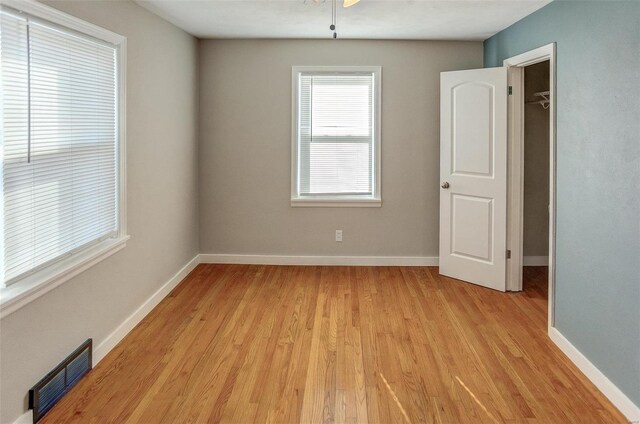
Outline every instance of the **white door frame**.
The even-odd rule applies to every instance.
[[[556,218],[556,43],[551,43],[538,48],[504,60],[502,65],[508,68],[509,85],[513,87],[508,106],[509,115],[508,166],[507,247],[511,252],[511,258],[507,262],[507,291],[522,291],[523,239],[524,147],[524,67],[548,60],[550,64],[550,84],[549,167],[549,252],[548,275],[548,329],[554,328],[555,278],[555,240]]]

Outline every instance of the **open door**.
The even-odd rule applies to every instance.
[[[508,93],[507,68],[490,68],[441,73],[441,153],[440,170],[441,176],[439,265],[441,274],[501,291],[506,291],[507,169],[507,97]]]

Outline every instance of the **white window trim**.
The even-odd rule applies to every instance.
[[[41,270],[28,275],[7,287],[0,287],[0,318],[5,317],[94,265],[124,248],[128,239],[126,215],[126,58],[126,37],[89,23],[33,0],[0,0],[1,4],[61,26],[108,42],[117,46],[118,110],[118,176],[119,180],[118,217],[119,226],[117,236],[91,245],[78,253],[55,262]]]
[[[382,203],[381,192],[381,112],[382,70],[381,66],[292,66],[292,126],[291,169],[291,196],[290,203],[292,207],[381,207]],[[299,197],[297,188],[298,180],[298,142],[297,137],[298,113],[299,75],[304,72],[371,72],[375,75],[374,92],[374,122],[375,128],[373,133],[374,137],[373,143],[374,167],[373,196],[311,196]]]

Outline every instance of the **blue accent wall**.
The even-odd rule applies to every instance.
[[[640,1],[561,1],[557,0],[483,42],[485,67],[501,66],[504,59],[552,42],[557,42],[557,179],[556,328],[638,406],[640,403]]]

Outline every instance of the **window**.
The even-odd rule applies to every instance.
[[[380,206],[380,77],[381,71],[379,67],[293,67],[293,109],[292,206]]]
[[[0,264],[3,285],[8,286],[27,280],[32,284],[55,277],[52,273],[66,274],[74,266],[86,266],[89,261],[118,246],[122,248],[125,235],[123,202],[124,196],[123,164],[122,73],[119,68],[124,38],[40,5],[26,4],[30,11],[19,11],[3,6],[0,10],[0,66],[2,157],[1,164],[2,224]],[[61,26],[56,20],[76,27]],[[44,15],[54,20],[43,19],[39,15]]]

